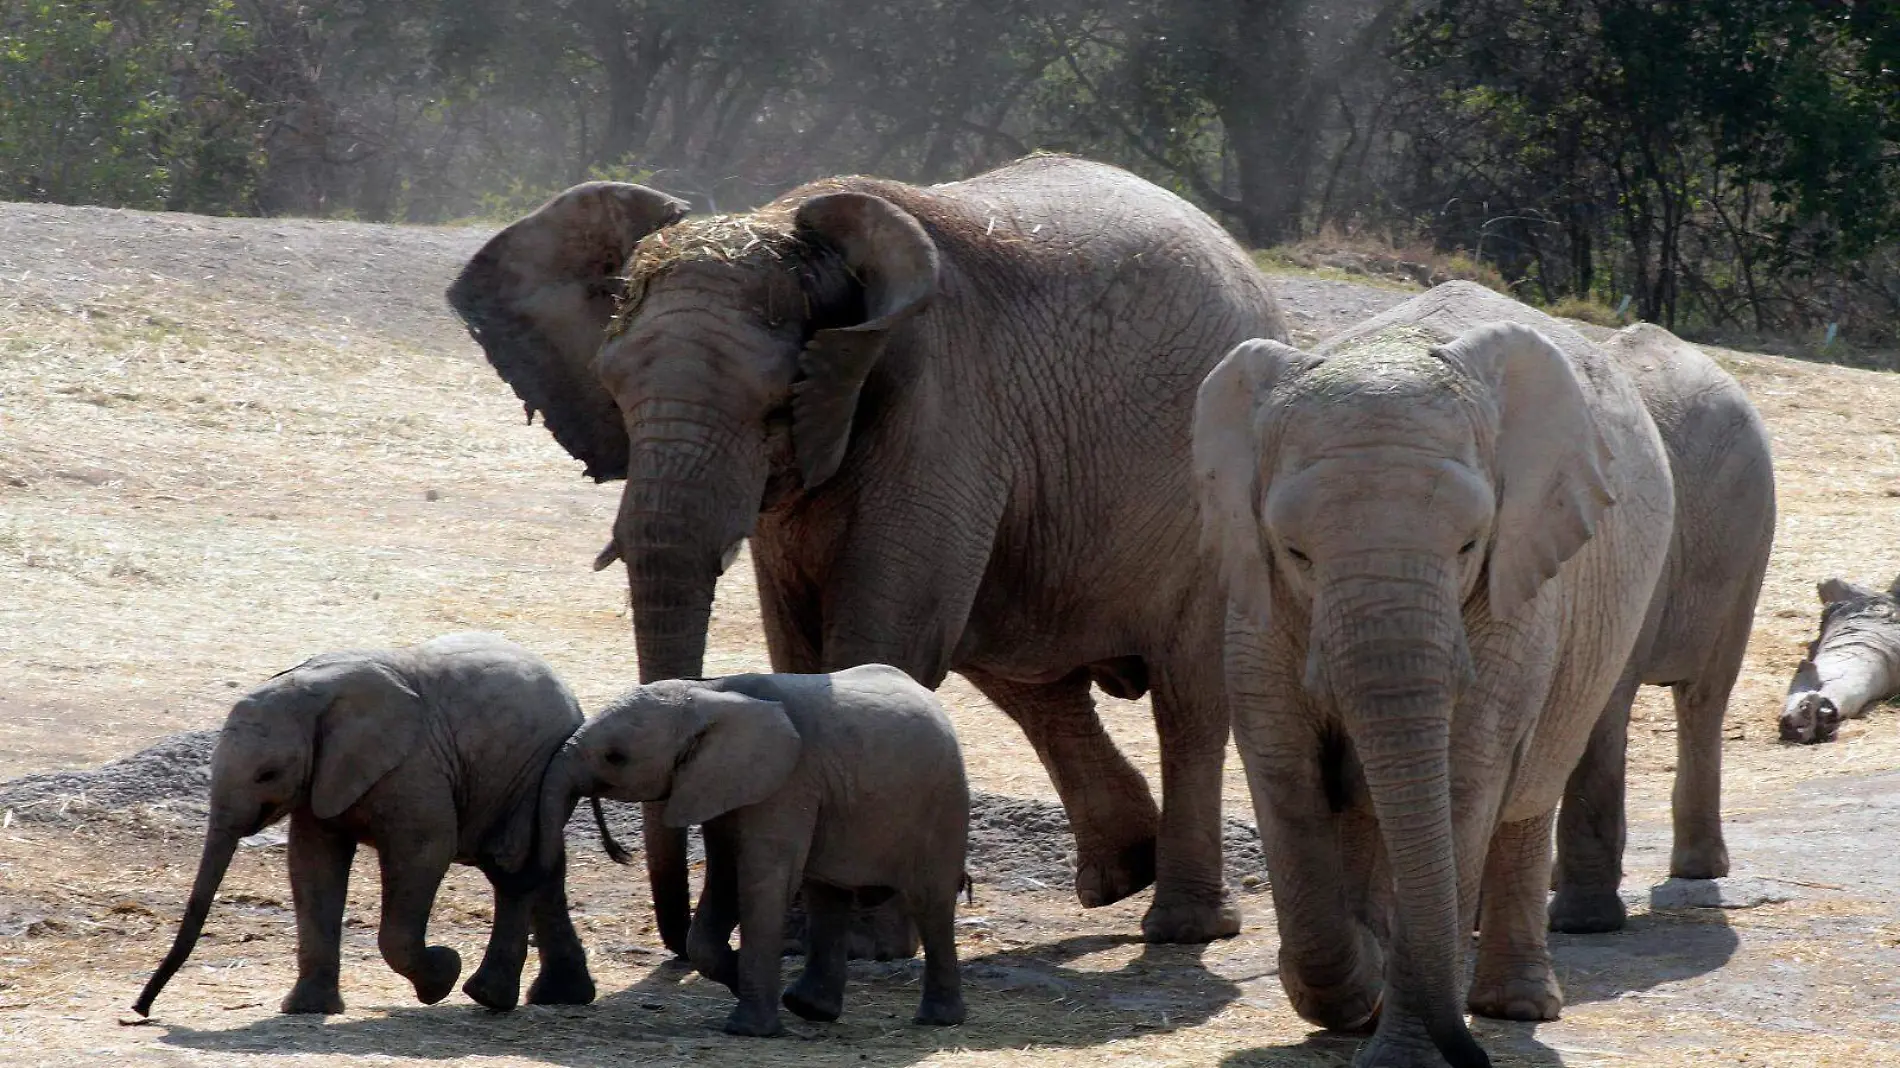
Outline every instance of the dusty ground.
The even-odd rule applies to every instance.
[[[480,232],[186,217],[0,204],[0,589],[0,778],[90,767],[221,718],[234,691],[326,647],[416,640],[459,627],[496,629],[544,653],[592,706],[632,678],[623,579],[586,568],[605,535],[616,489],[588,485],[491,373],[440,303],[439,293]],[[1290,1013],[1277,984],[1272,913],[1258,887],[1241,889],[1250,922],[1242,938],[1197,950],[1132,944],[1143,898],[1085,915],[1063,886],[1060,825],[1049,784],[1011,724],[955,679],[944,690],[987,803],[977,897],[963,924],[972,1023],[940,1032],[908,1027],[918,977],[914,964],[856,965],[845,1020],[772,1043],[737,1043],[716,1033],[728,999],[655,954],[641,879],[582,848],[572,890],[604,995],[594,1007],[488,1015],[462,998],[422,1008],[374,953],[374,870],[360,864],[346,952],[347,1016],[322,1023],[273,1013],[291,975],[290,917],[279,844],[263,841],[235,865],[202,946],[143,1028],[117,1024],[169,937],[196,855],[190,800],[144,803],[198,774],[190,744],[100,777],[0,787],[0,978],[0,1064],[273,1066],[366,1063],[596,1066],[620,1063],[1345,1065],[1357,1042],[1313,1032]],[[1718,353],[1761,405],[1775,433],[1784,516],[1725,750],[1735,876],[1726,910],[1648,894],[1664,867],[1672,723],[1664,694],[1645,694],[1632,737],[1631,929],[1617,935],[1557,939],[1559,970],[1570,1000],[1562,1022],[1537,1026],[1477,1022],[1500,1065],[1900,1064],[1900,849],[1900,727],[1886,708],[1824,748],[1788,749],[1774,741],[1777,699],[1814,621],[1814,580],[1833,574],[1883,582],[1900,568],[1900,379],[1767,357]],[[1403,294],[1292,275],[1277,280],[1302,343],[1387,306]],[[764,666],[746,566],[722,586],[708,672]],[[440,900],[436,936],[473,958],[487,913],[478,877],[459,871]],[[1105,715],[1133,757],[1152,773],[1156,747],[1142,705],[1109,701]],[[1245,790],[1230,765],[1229,816],[1247,817]]]

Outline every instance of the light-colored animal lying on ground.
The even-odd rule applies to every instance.
[[[1833,740],[1842,720],[1861,718],[1872,703],[1900,694],[1900,576],[1887,591],[1878,591],[1833,577],[1817,585],[1823,607],[1819,635],[1796,670],[1780,720],[1781,740],[1813,744]]]
[[[918,930],[926,956],[918,1023],[953,1024],[964,1020],[954,933],[955,898],[963,882],[969,803],[961,752],[950,724],[934,694],[894,667],[867,665],[831,674],[738,675],[712,680],[673,680],[647,684],[620,697],[578,731],[547,771],[543,835],[556,835],[579,796],[658,803],[667,827],[705,826],[706,886],[688,932],[688,954],[700,973],[731,988],[739,999],[724,1028],[735,1035],[777,1034],[784,917],[793,891],[802,888],[808,916],[806,966],[800,979],[782,995],[785,1006],[806,1019],[829,1021],[840,1016],[846,971],[846,928],[854,897],[892,896]],[[626,856],[601,824],[602,837],[617,860]],[[741,942],[736,956],[728,942],[736,924]]]
[[[447,635],[409,648],[327,653],[280,673],[235,703],[212,756],[209,818],[199,868],[175,943],[133,1007],[142,1015],[192,951],[238,842],[289,816],[288,861],[297,921],[298,981],[280,1005],[285,1013],[341,1013],[339,948],[348,877],[359,842],[377,848],[382,882],[381,951],[387,964],[411,981],[421,1002],[433,1004],[449,994],[462,968],[457,951],[425,942],[431,904],[451,862],[478,865],[495,888],[494,922],[483,964],[462,988],[474,1000],[496,1011],[514,1007],[532,927],[542,966],[527,1000],[535,1004],[587,1004],[596,991],[567,911],[560,823],[551,842],[535,844],[543,771],[583,718],[574,697],[541,658],[493,634]]]

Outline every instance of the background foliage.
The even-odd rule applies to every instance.
[[[1203,204],[1256,246],[1291,245],[1322,232],[1465,253],[1492,266],[1525,299],[1615,306],[1681,328],[1734,332],[1812,331],[1832,322],[1859,339],[1891,342],[1900,328],[1900,0],[104,0],[0,0],[0,197],[235,214],[288,214],[423,222],[512,216],[572,182],[604,174],[650,181],[708,208],[745,207],[807,178],[853,170],[927,181],[955,179],[1034,149],[1068,150],[1123,164]]]

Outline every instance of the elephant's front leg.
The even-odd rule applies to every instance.
[[[1339,729],[1298,704],[1294,677],[1264,669],[1271,655],[1237,640],[1229,645],[1229,689],[1236,741],[1247,776],[1268,868],[1280,940],[1280,978],[1295,1011],[1306,1020],[1336,1031],[1364,1031],[1376,1020],[1381,1009],[1385,961],[1377,936],[1354,905],[1367,902],[1382,849],[1374,822],[1346,773],[1349,754]]]
[[[1619,893],[1625,837],[1625,774],[1629,710],[1640,682],[1633,666],[1617,684],[1591,733],[1584,755],[1568,777],[1559,815],[1555,894],[1548,907],[1549,929],[1569,933],[1596,933],[1620,930],[1627,917]]]
[[[1080,670],[1053,684],[1018,683],[975,672],[964,672],[971,682],[1019,725],[1049,774],[1068,816],[1077,847],[1076,894],[1084,908],[1106,906],[1140,891],[1155,881],[1156,839],[1161,820],[1147,782],[1119,750],[1103,728],[1090,693],[1090,679],[1086,670]]]
[[[1492,837],[1484,865],[1478,957],[1468,1003],[1472,1013],[1498,1018],[1530,1021],[1558,1019],[1562,1004],[1562,993],[1555,976],[1547,945],[1545,905],[1550,868],[1552,812],[1499,826]]]
[[[288,867],[297,926],[298,980],[281,1004],[281,1012],[293,1014],[341,1014],[345,1008],[339,989],[339,954],[348,879],[356,848],[355,838],[326,828],[307,811],[299,810],[290,817]]]
[[[1222,771],[1229,734],[1229,719],[1216,656],[1209,655],[1200,672],[1167,665],[1154,672],[1153,711],[1161,752],[1163,798],[1156,859],[1156,889],[1153,901],[1141,924],[1146,941],[1158,943],[1198,943],[1239,934],[1241,914],[1228,892],[1223,878],[1222,801]]]
[[[801,880],[807,841],[740,833],[738,863],[740,930],[736,991],[738,1000],[723,1029],[731,1035],[770,1036],[782,1031],[778,1013],[780,997],[780,964],[783,954],[785,913],[795,888]]]
[[[730,946],[731,934],[740,921],[737,842],[729,821],[716,820],[702,826],[706,858],[704,885],[687,938],[688,958],[701,975],[738,993],[738,958]]]
[[[428,945],[426,939],[428,923],[435,895],[453,859],[455,838],[452,827],[423,829],[413,826],[378,835],[379,862],[382,881],[382,912],[378,942],[387,965],[411,981],[418,999],[425,1004],[437,1003],[453,990],[461,969],[460,955],[450,947]]]

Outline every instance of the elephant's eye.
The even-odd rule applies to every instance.
[[[607,753],[604,758],[607,764],[618,767],[625,765],[628,761],[628,757],[623,751],[613,750]]]
[[[258,773],[255,777],[256,784],[263,784],[268,783],[276,779],[280,774],[277,769],[267,769]]]
[[[1301,551],[1295,548],[1289,546],[1286,551],[1294,560],[1302,565],[1309,565],[1311,562],[1309,557]]]
[[[1474,539],[1463,544],[1458,551],[1460,555],[1468,555],[1475,550],[1478,542]]]

